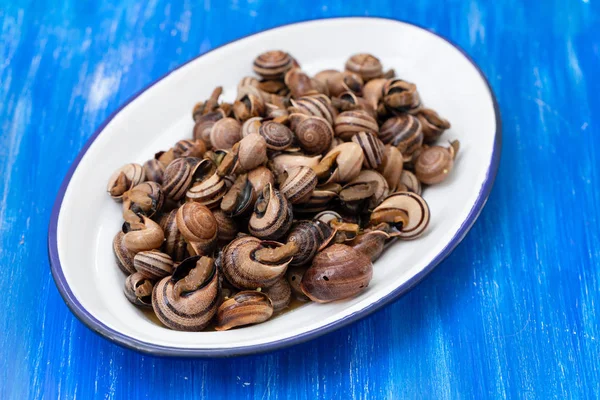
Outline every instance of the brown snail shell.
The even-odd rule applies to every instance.
[[[257,195],[251,183],[248,179],[247,174],[239,174],[230,189],[224,196],[220,206],[221,210],[231,216],[238,216],[251,209],[255,202]]]
[[[363,86],[364,82],[360,75],[354,73],[349,71],[342,72],[335,70],[325,70],[316,74],[314,79],[324,85],[326,85],[330,96],[337,97],[342,93],[347,91],[351,91],[358,94],[362,93]]]
[[[397,78],[393,78],[388,80],[384,85],[382,90],[383,92],[383,102],[388,109],[395,113],[400,113],[416,111],[420,106],[421,104],[419,95],[417,91],[416,85]]]
[[[406,191],[412,192],[418,195],[422,195],[422,189],[421,184],[419,180],[413,172],[407,170],[403,170],[403,171],[400,177],[400,182],[399,186],[402,185],[406,188]]]
[[[187,244],[183,236],[177,227],[176,218],[177,210],[173,210],[168,213],[163,215],[160,221],[160,225],[164,232],[165,240],[161,249],[161,251],[169,255],[175,262],[179,262],[188,257]]]
[[[160,151],[156,153],[154,158],[158,160],[165,168],[174,160],[175,160],[175,156],[173,148],[170,149],[166,151]]]
[[[263,166],[261,166],[248,172],[248,181],[250,182],[256,193],[262,193],[267,184],[274,185],[275,181],[273,174],[270,169]]]
[[[212,127],[210,135],[210,142],[213,148],[220,149],[228,149],[232,148],[234,144],[241,140],[241,124],[236,119],[227,117],[219,120]]]
[[[382,222],[386,222],[391,226],[399,229],[399,233],[391,235],[406,240],[414,239],[422,235],[422,234],[429,224],[430,214],[429,208],[425,200],[420,196],[411,192],[396,192],[388,197],[375,209],[371,215],[371,224],[376,225]]]
[[[237,293],[232,297],[224,301],[218,309],[217,318],[218,325],[214,328],[218,331],[228,330],[236,327],[264,322],[272,316],[273,312],[273,306],[271,301],[265,293],[254,291],[243,291]]]
[[[259,129],[259,134],[265,139],[268,150],[269,149],[278,151],[283,150],[291,146],[294,138],[293,132],[289,128],[282,124],[272,121],[267,121],[262,123]]]
[[[365,289],[368,285],[372,277],[373,267],[371,261],[367,256],[351,247],[343,244],[334,244],[318,253],[313,260],[312,265],[307,269],[302,278],[301,287],[304,294],[314,301],[322,303],[353,297]]]
[[[360,212],[364,211],[363,206],[367,209],[373,209],[383,201],[389,195],[389,187],[387,182],[381,174],[372,170],[362,170],[358,176],[342,188],[339,194],[340,198],[351,212]]]
[[[357,177],[361,170],[364,160],[364,154],[361,148],[357,143],[351,142],[347,142],[341,144],[330,150],[317,166],[313,167],[319,180],[327,183],[344,182],[348,182]]]
[[[186,193],[186,198],[191,201],[204,205],[209,208],[215,208],[219,206],[221,200],[229,188],[225,179],[216,172],[214,163],[204,158],[195,168],[194,178],[197,180]]]
[[[243,123],[242,128],[242,137],[244,138],[249,135],[253,134],[257,134],[259,133],[259,129],[262,123],[263,118],[261,117],[253,117],[248,119]]]
[[[135,253],[129,250],[124,246],[123,242],[123,238],[125,234],[120,230],[115,236],[113,240],[113,250],[117,264],[120,270],[129,275],[134,273],[137,271],[134,267],[133,260]]]
[[[277,50],[273,50],[261,54],[254,60],[253,71],[264,79],[280,79],[284,77],[287,71],[291,69],[293,65],[293,58],[288,53]]]
[[[210,134],[212,128],[217,121],[222,119],[226,117],[224,110],[217,110],[201,116],[196,122],[193,129],[193,138],[196,140],[200,139],[204,142],[207,147],[211,147]]]
[[[294,266],[305,265],[309,264],[312,260],[317,252],[323,240],[322,233],[317,227],[316,222],[310,221],[300,221],[293,226],[287,238],[287,242],[296,242],[298,249],[291,262],[290,265]]]
[[[152,280],[140,273],[133,273],[127,277],[124,286],[124,293],[127,299],[134,305],[142,307],[151,307],[151,298],[154,284],[153,284]]]
[[[339,192],[341,189],[341,185],[334,183],[318,186],[314,189],[310,197],[307,202],[294,207],[294,212],[305,213],[312,213],[322,211],[328,208],[331,202],[338,197]]]
[[[377,136],[370,132],[358,132],[352,137],[352,141],[360,145],[364,154],[364,160],[363,164],[365,168],[376,169],[380,166],[383,161],[384,149],[384,144],[377,137]]]
[[[238,120],[243,122],[250,118],[254,117],[258,117],[263,115],[265,111],[265,103],[262,97],[256,96],[252,94],[246,94],[238,100],[236,100],[233,106],[233,111],[235,116]]]
[[[450,129],[451,125],[449,121],[439,116],[439,115],[435,110],[424,108],[426,109],[421,109],[417,115],[417,117],[421,123],[423,132],[424,140],[425,143],[430,144],[438,140],[445,130]]]
[[[113,173],[109,179],[107,190],[113,199],[120,202],[124,193],[145,180],[145,174],[144,169],[140,164],[131,163],[123,166]]]
[[[318,93],[314,86],[313,80],[307,75],[298,68],[292,68],[285,74],[284,81],[290,90],[291,93],[294,98],[298,98],[304,96]]]
[[[294,108],[299,112],[306,115],[324,118],[330,125],[333,123],[336,114],[331,104],[331,100],[325,95],[319,94],[303,97],[296,100],[292,99],[291,102]]]
[[[299,166],[303,166],[314,167],[318,165],[322,157],[321,155],[313,156],[308,156],[301,154],[287,153],[283,153],[275,156],[270,160],[269,165],[273,172],[278,175],[285,173],[288,170],[294,167]]]
[[[273,79],[271,80],[265,80],[258,82],[258,88],[263,91],[268,93],[275,94],[282,96],[286,96],[289,94],[289,90],[283,81],[279,79]]]
[[[238,92],[240,92],[242,88],[247,87],[245,86],[250,86],[254,87],[259,88],[260,84],[260,82],[256,77],[250,76],[244,76],[239,82],[237,88]]]
[[[273,312],[277,313],[277,312],[281,311],[289,306],[291,299],[291,294],[292,294],[290,286],[284,275],[276,282],[271,286],[261,291],[268,296],[272,303],[273,307]]]
[[[206,255],[212,252],[216,243],[218,227],[216,220],[212,213],[207,207],[194,202],[184,203],[178,210],[176,217],[177,226],[182,235],[192,248],[196,255]]]
[[[379,131],[379,128],[376,120],[366,112],[362,110],[356,110],[352,111],[346,111],[339,114],[336,118],[334,127],[336,136],[337,136],[346,141],[351,139],[353,135],[362,131],[371,133],[377,136]]]
[[[279,105],[270,103],[266,103],[265,108],[265,116],[266,118],[275,120],[277,122],[285,121],[289,115],[289,111],[285,108],[283,108]]]
[[[275,240],[283,236],[289,229],[292,223],[293,215],[291,206],[287,199],[277,190],[275,190],[271,184],[267,184],[263,191],[258,198],[255,205],[254,211],[249,221],[248,227],[250,234],[259,238],[264,239]]]
[[[164,175],[162,188],[165,194],[171,199],[177,201],[183,198],[192,183],[194,173],[199,160],[191,158],[179,158],[174,160],[166,167]]]
[[[155,182],[143,182],[130,189],[123,197],[123,210],[124,214],[130,212],[137,214],[142,214],[151,217],[162,210],[165,200],[165,196],[160,185]]]
[[[123,225],[123,230],[125,234],[123,238],[123,245],[130,251],[136,253],[142,251],[157,249],[163,244],[164,238],[164,232],[158,224],[146,216],[139,216],[139,222],[125,222]]]
[[[185,139],[177,142],[173,147],[173,151],[175,158],[190,157],[201,158],[206,151],[207,151],[207,147],[205,143],[202,139],[192,140]]]
[[[328,150],[331,146],[334,135],[333,129],[330,123],[326,119],[314,116],[306,118],[298,124],[295,130],[297,139],[300,146],[307,154],[320,154]]]
[[[288,173],[287,178],[280,187],[280,192],[293,204],[305,203],[311,196],[317,184],[317,178],[313,169],[309,167],[301,166],[291,169]]]
[[[277,242],[263,241],[250,235],[238,237],[231,242],[223,251],[221,259],[223,273],[228,282],[239,289],[253,289],[270,287],[285,274],[286,269],[297,249],[295,243],[283,245]]]
[[[352,92],[348,91],[340,94],[339,97],[332,99],[332,105],[341,112],[346,111],[361,110],[366,112],[374,118],[377,118],[377,114],[376,110],[368,101],[363,98],[358,96]]]
[[[236,221],[225,213],[225,212],[219,209],[213,210],[213,216],[214,216],[218,226],[217,239],[219,244],[225,245],[234,240],[237,235],[239,230]]]
[[[383,68],[379,59],[371,54],[362,53],[360,54],[355,54],[348,59],[345,65],[346,70],[358,74],[365,81],[381,77],[383,74]]]
[[[367,81],[363,89],[363,97],[370,106],[375,110],[377,109],[379,103],[382,98],[383,94],[383,88],[388,79],[378,78]]]
[[[415,174],[419,181],[425,184],[431,185],[443,182],[448,176],[454,165],[455,147],[451,146],[447,148],[440,146],[431,146],[422,150],[417,159],[415,165]]]
[[[170,256],[157,250],[151,250],[149,251],[141,251],[136,254],[133,260],[134,266],[138,273],[147,278],[152,280],[156,280],[172,274],[174,262]]]
[[[200,331],[205,328],[216,314],[219,298],[219,282],[218,271],[212,258],[195,256],[186,259],[176,268],[172,276],[165,277],[156,284],[152,293],[152,306],[158,319],[166,326],[174,330],[189,331]]]
[[[390,118],[382,125],[379,136],[383,143],[392,145],[397,147],[405,158],[410,156],[422,146],[423,140],[423,136],[421,124],[417,118],[409,114],[402,115]]]
[[[239,143],[239,147],[237,148],[238,158],[238,169],[245,171],[249,171],[267,162],[267,142],[260,134],[252,134],[244,137]]]
[[[143,164],[143,168],[147,181],[155,182],[159,184],[163,184],[162,183],[165,167],[159,160],[155,159],[150,159]]]
[[[365,255],[373,262],[377,260],[383,252],[385,243],[391,236],[383,230],[378,229],[362,233],[347,244]]]
[[[403,169],[403,156],[396,146],[386,145],[384,149],[382,162],[378,169],[380,173],[384,176],[389,186],[391,192],[395,192],[399,184]]]

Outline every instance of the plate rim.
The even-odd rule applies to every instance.
[[[97,334],[123,347],[156,356],[181,357],[228,357],[262,353],[279,349],[302,343],[346,326],[378,310],[402,296],[415,286],[455,249],[464,238],[471,228],[483,209],[491,192],[499,168],[502,140],[502,124],[500,110],[496,96],[486,76],[474,60],[458,45],[449,39],[421,25],[400,19],[376,16],[345,16],[336,17],[312,18],[278,25],[242,36],[227,42],[194,57],[169,71],[147,85],[130,97],[105,119],[86,142],[69,168],[58,191],[51,213],[48,231],[48,255],[52,276],[62,298],[72,313],[86,326]],[[342,20],[346,19],[363,19],[380,20],[404,23],[432,34],[443,40],[459,51],[477,71],[484,82],[492,99],[496,122],[496,128],[492,155],[485,179],[475,202],[469,213],[455,234],[448,243],[433,259],[428,265],[390,293],[359,311],[320,327],[294,336],[273,342],[229,348],[219,348],[215,349],[183,348],[154,344],[134,338],[109,327],[92,315],[76,298],[66,280],[59,257],[57,235],[59,216],[66,190],[77,167],[91,145],[117,114],[142,94],[174,72],[193,61],[215,50],[246,38],[268,31],[313,21]]]

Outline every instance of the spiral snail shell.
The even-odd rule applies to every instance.
[[[183,236],[177,227],[176,218],[177,210],[172,210],[161,217],[159,223],[164,232],[165,240],[161,248],[162,252],[169,255],[175,262],[179,262],[188,257],[187,244]]]
[[[291,206],[287,199],[277,190],[275,190],[271,184],[267,184],[263,191],[256,201],[254,211],[249,221],[248,227],[250,234],[258,238],[264,239],[275,240],[283,236],[289,229],[292,223],[293,215]]]
[[[262,291],[264,293],[268,296],[272,303],[273,308],[273,312],[277,313],[278,312],[284,310],[290,304],[292,291],[287,279],[283,276],[278,280],[271,286]]]
[[[296,242],[298,249],[291,262],[290,265],[295,266],[306,265],[310,263],[324,240],[320,231],[317,227],[317,222],[311,221],[300,221],[293,226],[287,238],[287,242]]]
[[[287,71],[293,67],[293,59],[288,53],[278,50],[272,50],[261,54],[254,59],[253,71],[264,79],[280,79],[284,77]]]
[[[423,198],[415,193],[409,192],[396,192],[385,199],[379,206],[374,209],[370,219],[371,225],[376,225],[383,222],[387,223],[392,227],[396,228],[400,231],[392,236],[407,240],[414,239],[422,235],[429,223],[430,217],[429,207]]]
[[[311,196],[317,184],[317,177],[313,169],[309,167],[301,166],[289,170],[287,178],[280,187],[280,192],[293,204],[305,203]]]
[[[142,251],[137,253],[134,257],[133,262],[134,266],[138,273],[147,278],[152,280],[156,280],[172,274],[174,264],[172,259],[169,255],[156,250],[151,250],[149,251]]]
[[[236,221],[226,213],[219,209],[217,209],[212,211],[218,226],[218,230],[217,235],[218,244],[223,245],[227,244],[233,240],[234,240],[237,235],[239,230]]]
[[[314,79],[327,87],[330,96],[339,96],[342,92],[350,91],[359,94],[362,92],[364,82],[361,76],[350,71],[341,72],[336,70],[325,70],[316,74]]]
[[[204,158],[196,167],[194,177],[197,181],[192,186],[186,193],[186,197],[188,201],[192,201],[210,208],[214,208],[218,207],[221,200],[227,191],[228,187],[226,182],[216,171],[214,163]]]
[[[383,74],[383,67],[380,60],[371,54],[363,53],[352,55],[348,60],[345,65],[346,70],[358,74],[365,81],[381,77]]]
[[[417,115],[417,117],[421,123],[423,132],[424,140],[425,143],[430,144],[438,140],[445,130],[449,129],[451,127],[450,122],[440,116],[435,110],[425,108],[421,110]]]
[[[403,169],[403,156],[396,146],[386,145],[383,152],[383,159],[381,164],[378,169],[380,173],[384,176],[389,186],[391,192],[396,191],[400,182]]]
[[[241,129],[242,137],[245,137],[252,134],[257,134],[259,133],[259,129],[262,123],[263,118],[261,117],[253,117],[248,119],[243,123],[243,124]]]
[[[357,236],[347,244],[365,255],[373,262],[377,260],[383,252],[385,243],[391,236],[383,229],[375,229],[373,230],[367,231]],[[383,228],[387,224],[381,224]]]
[[[308,156],[300,154],[289,154],[283,153],[273,157],[269,163],[270,166],[274,173],[279,175],[284,173],[292,168],[297,166],[301,166],[316,167],[319,163],[322,157],[323,156],[318,155],[314,156]]]
[[[223,110],[217,110],[201,116],[196,122],[193,129],[193,136],[195,140],[199,139],[203,141],[207,147],[211,147],[210,137],[210,133],[215,123],[220,120],[227,116]]]
[[[422,146],[423,140],[423,136],[421,124],[417,118],[409,114],[405,114],[398,116],[389,118],[381,127],[379,137],[383,143],[392,145],[397,147],[405,158],[411,156]]]
[[[123,166],[113,173],[109,179],[107,190],[113,199],[119,202],[122,201],[122,198],[125,193],[132,188],[145,180],[145,174],[144,169],[140,164],[131,163]]]
[[[207,147],[204,141],[201,139],[191,140],[185,139],[177,142],[173,147],[173,153],[175,158],[190,157],[201,158],[206,151],[207,151]]]
[[[115,257],[117,265],[121,271],[127,274],[132,274],[136,272],[133,262],[134,257],[135,253],[131,251],[126,247],[123,242],[123,238],[125,234],[120,230],[115,236],[113,240],[113,250]]]
[[[210,142],[213,147],[219,149],[228,149],[232,148],[234,144],[241,140],[241,126],[240,122],[233,118],[227,117],[219,120],[212,127],[210,134]]]
[[[317,166],[313,167],[317,176],[320,181],[325,181],[325,183],[348,182],[356,177],[360,173],[364,160],[364,154],[360,146],[354,142],[347,142],[341,144],[330,150]]]
[[[131,252],[136,253],[141,251],[157,249],[161,246],[164,240],[164,232],[158,224],[146,216],[139,216],[139,222],[125,222],[123,225],[123,232],[125,233],[123,237],[123,245]]]
[[[263,166],[260,166],[250,171],[247,176],[248,180],[251,184],[254,190],[257,194],[262,193],[267,184],[274,185],[275,181],[274,179],[273,172],[269,169]]]
[[[294,138],[293,132],[289,128],[282,124],[272,121],[267,121],[262,123],[259,129],[259,134],[265,139],[267,148],[269,149],[278,151],[283,150],[291,146]]]
[[[339,114],[336,118],[334,127],[336,136],[337,136],[346,141],[351,139],[353,135],[362,131],[371,133],[377,136],[379,132],[379,127],[376,120],[366,112],[362,110],[356,110],[352,111],[346,111]]]
[[[352,141],[360,145],[364,154],[364,160],[363,164],[365,168],[373,169],[377,169],[383,161],[384,147],[383,143],[377,137],[377,136],[370,132],[358,132],[352,137]]]
[[[420,182],[413,172],[404,169],[400,177],[400,182],[398,187],[402,186],[407,191],[415,193],[418,195],[422,195],[422,187]]]
[[[458,147],[458,142],[456,141],[448,148],[440,146],[433,146],[423,149],[416,160],[415,167],[415,174],[419,181],[425,184],[431,185],[443,182],[448,176],[454,165],[455,152]]]
[[[363,97],[368,104],[375,110],[378,108],[379,103],[382,98],[383,94],[383,88],[387,81],[387,79],[381,78],[377,78],[368,81],[365,85],[363,89]]]
[[[217,234],[218,228],[216,219],[208,208],[195,202],[190,202],[182,205],[178,210],[176,216],[176,221],[178,229],[194,251],[195,255],[206,255],[211,253],[216,243]]]
[[[312,116],[303,119],[298,125],[295,130],[297,139],[300,146],[307,154],[320,154],[328,150],[331,146],[334,134],[331,124],[323,118]]]
[[[148,181],[155,182],[159,184],[163,184],[162,183],[165,167],[159,160],[154,158],[147,161],[143,164],[143,167],[147,182]]]
[[[291,93],[294,98],[299,98],[307,95],[320,93],[315,89],[314,81],[307,75],[298,68],[292,68],[285,74],[284,81]]]
[[[324,118],[330,124],[332,124],[336,114],[331,104],[331,100],[326,96],[322,94],[313,95],[302,97],[296,100],[292,99],[291,102],[294,108],[299,112],[310,116],[314,116]]]
[[[146,308],[151,307],[151,297],[154,286],[152,280],[140,273],[133,273],[126,278],[123,291],[127,299],[133,304],[137,306]]]
[[[388,109],[394,113],[415,112],[419,109],[421,105],[420,98],[415,84],[399,79],[396,78],[387,80],[382,89],[383,93],[383,102]]]
[[[272,302],[266,294],[258,291],[243,291],[237,293],[232,297],[224,301],[218,309],[217,318],[218,325],[214,328],[218,331],[228,330],[236,327],[264,322],[270,318],[274,311]]]
[[[166,326],[174,330],[191,331],[199,331],[205,328],[213,318],[217,311],[219,296],[219,284],[218,271],[212,258],[195,256],[186,259],[176,268],[172,276],[165,277],[156,284],[152,293],[152,306],[158,319]]]
[[[238,216],[243,214],[253,206],[256,199],[256,194],[251,183],[248,179],[248,174],[239,174],[230,189],[224,196],[220,205],[221,210],[231,216]]]
[[[246,94],[238,100],[236,100],[233,106],[233,112],[238,121],[245,121],[250,118],[254,117],[258,117],[263,115],[265,110],[265,103],[262,97],[251,94]]]
[[[167,196],[171,199],[177,201],[184,197],[189,187],[191,186],[195,169],[199,162],[199,159],[187,158],[178,158],[169,163],[164,173],[162,189]]]

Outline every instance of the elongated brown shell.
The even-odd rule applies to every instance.
[[[313,116],[305,119],[299,123],[295,130],[297,139],[300,146],[307,154],[320,154],[328,150],[331,146],[334,135],[333,129],[330,123],[326,120],[322,118]]]
[[[135,229],[137,230],[130,230],[123,236],[123,245],[132,252],[136,253],[141,251],[157,249],[160,248],[164,240],[164,233],[160,226],[157,223],[145,216],[141,216],[140,226]]]
[[[293,132],[289,128],[282,124],[272,121],[267,121],[262,123],[259,129],[259,134],[265,139],[267,147],[272,150],[283,150],[291,146],[294,138]]]
[[[387,198],[375,209],[371,215],[371,220],[376,219],[379,213],[388,211],[399,210],[405,213],[408,217],[408,222],[401,228],[399,234],[393,235],[402,239],[409,240],[414,239],[422,235],[429,223],[430,217],[430,213],[429,208],[425,200],[420,196],[411,192],[397,192],[392,194]]]
[[[369,257],[349,246],[342,244],[334,244],[320,252],[316,255],[311,266],[307,269],[302,278],[301,287],[303,291],[311,300],[322,303],[343,299],[355,296],[367,287],[372,277],[373,267]]]
[[[146,278],[156,280],[172,274],[174,264],[172,259],[169,255],[156,250],[149,251],[143,251],[136,254],[133,261],[135,269]]]
[[[350,140],[354,134],[363,131],[372,133],[377,136],[379,131],[379,128],[376,120],[366,112],[361,110],[356,110],[352,111],[346,111],[339,114],[335,120],[335,134],[343,140]]]
[[[153,289],[153,282],[147,277],[140,273],[133,273],[127,277],[124,286],[124,293],[127,299],[133,304],[137,306],[146,308],[151,307],[151,297]]]
[[[318,94],[316,95],[302,97],[296,100],[292,99],[291,102],[298,112],[311,116],[314,116],[324,118],[329,124],[333,124],[335,116],[335,111],[331,105],[331,100],[326,96],[322,94]]]
[[[216,220],[211,211],[206,207],[194,202],[184,204],[178,209],[176,217],[177,225],[179,230],[188,243],[192,246],[197,255],[206,255],[211,253],[216,243],[217,234],[218,228]]]
[[[290,303],[292,294],[290,286],[286,278],[282,277],[276,283],[262,291],[264,293],[268,296],[272,303],[273,307],[273,312],[278,312],[288,307]]]
[[[276,240],[286,234],[290,227],[293,219],[292,208],[288,201],[279,191],[274,189],[269,183],[264,189],[256,202],[255,209],[249,221],[248,229],[250,233],[258,238],[272,240]]]
[[[124,193],[145,180],[145,174],[144,169],[141,165],[133,163],[125,165],[114,172],[109,179],[107,187],[107,190],[113,199],[120,202]]]
[[[300,221],[293,226],[287,238],[287,242],[291,241],[297,243],[298,249],[291,262],[290,265],[295,266],[306,265],[310,263],[317,252],[323,240],[321,233],[313,221]]]
[[[216,314],[219,298],[219,280],[218,271],[211,258],[195,256],[184,260],[176,269],[173,276],[168,276],[159,281],[155,286],[152,295],[152,306],[158,319],[166,326],[174,330],[189,331],[200,331],[205,328]]]
[[[177,227],[176,218],[177,210],[173,210],[168,213],[163,215],[160,221],[160,225],[164,232],[165,240],[161,249],[161,251],[169,255],[175,262],[179,262],[188,257],[187,244],[183,236]]]
[[[454,165],[453,152],[446,148],[439,146],[433,146],[425,149],[420,153],[415,164],[415,174],[419,181],[425,184],[431,185],[443,182],[448,176]]]
[[[275,242],[266,242],[252,236],[243,236],[235,239],[223,250],[222,257],[222,271],[228,282],[234,286],[241,289],[254,289],[268,287],[272,285],[285,274],[286,269],[293,257],[290,256],[274,263],[261,261],[256,256],[257,251],[267,248],[275,248],[283,246],[279,243]]]
[[[212,127],[210,135],[210,142],[213,148],[220,149],[228,149],[232,148],[234,144],[241,140],[241,124],[236,119],[227,117],[219,120]]]
[[[251,324],[255,324],[263,322],[269,319],[273,313],[273,306],[271,301],[265,293],[254,291],[244,291],[236,293],[233,297],[225,300],[218,309],[217,318],[218,325],[214,328],[218,331],[227,330],[237,327]]]
[[[273,50],[261,54],[254,60],[253,69],[255,73],[256,73],[264,79],[279,79],[283,78],[285,74],[293,65],[293,59],[288,53],[277,50]]]
[[[356,54],[350,57],[347,61],[345,65],[346,70],[359,74],[365,81],[372,79],[381,77],[383,74],[383,68],[380,60],[376,57],[370,54],[364,53]]]
[[[317,184],[317,178],[313,168],[301,166],[292,169],[288,172],[288,176],[284,183],[280,187],[280,192],[293,204],[305,203],[311,196]]]
[[[113,240],[113,250],[115,257],[117,265],[121,271],[128,275],[136,272],[133,262],[133,260],[135,253],[127,249],[123,243],[123,238],[125,234],[120,230],[115,236]]]
[[[352,141],[360,145],[364,154],[364,160],[363,164],[365,168],[373,169],[377,169],[383,161],[384,147],[383,143],[373,133],[367,132],[358,132],[352,137]]]

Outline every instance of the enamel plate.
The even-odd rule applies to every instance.
[[[305,341],[356,321],[397,298],[416,284],[456,247],[476,220],[490,192],[499,165],[501,134],[498,108],[489,84],[473,61],[449,41],[422,28],[399,21],[376,18],[341,18],[304,22],[278,27],[227,44],[192,60],[163,77],[132,98],[105,121],[92,136],[71,167],[58,193],[49,228],[49,252],[52,272],[59,291],[74,314],[91,329],[121,345],[151,354],[177,356],[229,356],[266,351]],[[125,277],[115,264],[111,241],[121,226],[121,207],[106,194],[106,182],[114,170],[128,162],[143,163],[159,150],[168,148],[179,139],[192,137],[191,109],[196,102],[208,98],[215,85],[220,84],[225,88],[223,100],[233,101],[239,79],[252,73],[252,61],[259,53],[273,49],[282,49],[291,53],[309,75],[328,68],[342,69],[347,58],[354,53],[369,52],[380,58],[386,68],[394,68],[399,77],[416,83],[424,103],[452,122],[452,128],[444,136],[447,140],[460,139],[461,149],[451,176],[444,183],[425,189],[424,196],[431,208],[431,222],[424,236],[415,241],[394,243],[374,265],[374,275],[368,289],[353,299],[327,304],[307,304],[261,324],[224,332],[176,332],[160,326],[127,301],[122,291]]]

